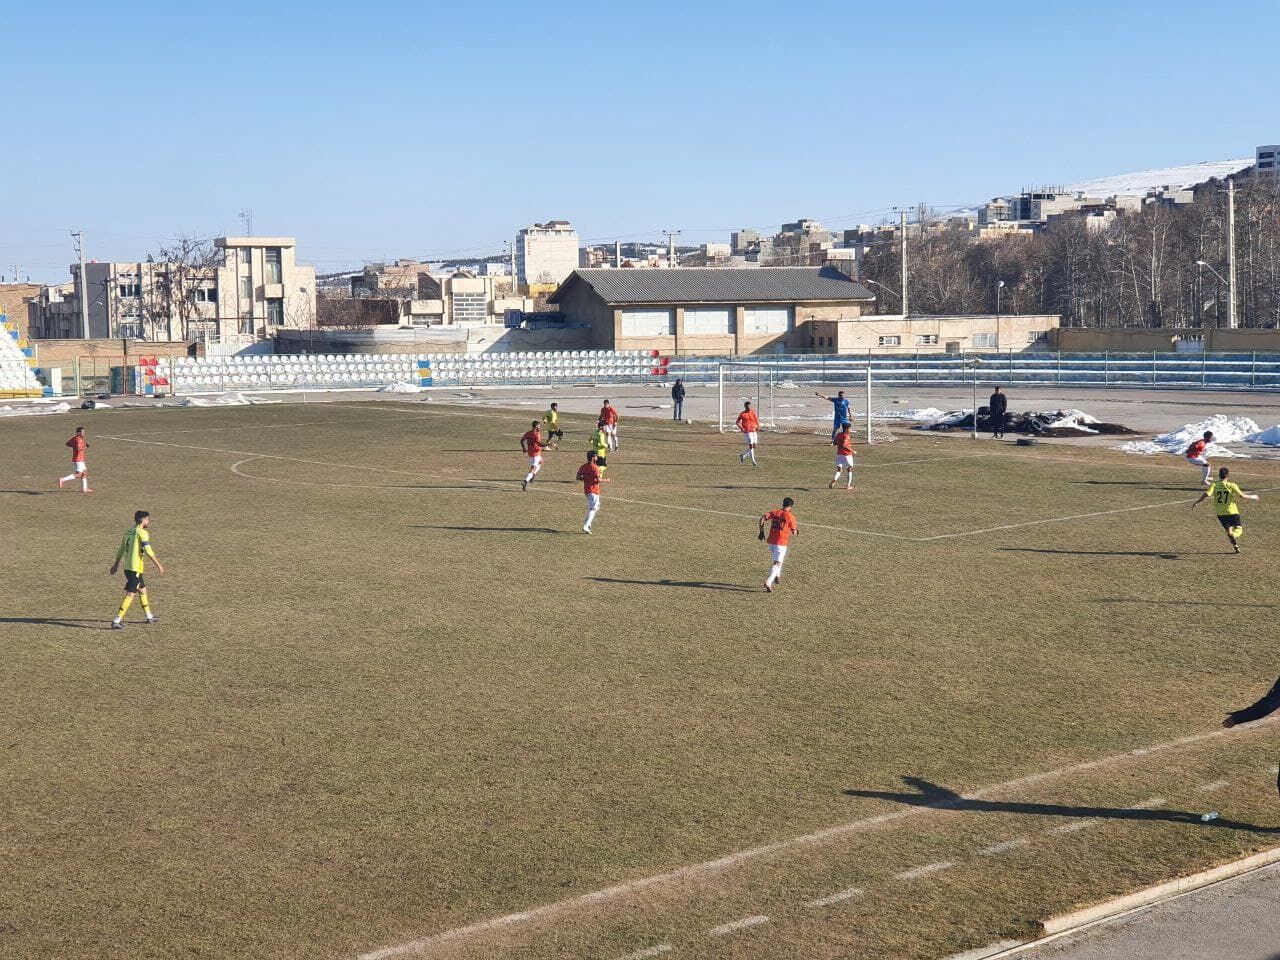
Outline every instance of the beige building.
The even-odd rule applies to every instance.
[[[596,348],[657,350],[664,354],[723,355],[781,351],[809,346],[811,326],[818,321],[856,318],[875,301],[874,294],[839,270],[831,267],[764,267],[755,269],[685,268],[664,270],[582,269],[575,271],[549,299],[572,323],[591,327]]]
[[[46,287],[30,309],[32,334],[41,338],[128,339],[151,341],[258,339],[269,337],[281,327],[305,328],[314,325],[316,288],[314,267],[296,265],[294,238],[220,238],[214,241],[212,253],[188,262],[89,262],[81,278],[79,264],[71,265],[72,283]],[[86,297],[87,328],[82,322],[82,297]]]
[[[809,341],[805,346],[813,350],[836,353],[894,352],[1027,351],[1051,349],[1051,340],[1061,321],[1057,315],[912,316],[904,319],[901,315],[869,315],[855,318],[831,320],[816,320],[808,325]]]
[[[517,289],[534,297],[540,292],[551,292],[580,265],[579,237],[567,220],[553,220],[546,223],[538,223],[520,230],[515,240],[515,266]]]

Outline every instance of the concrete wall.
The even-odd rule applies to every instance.
[[[1051,339],[1051,349],[1067,352],[1175,352],[1178,340],[1202,342],[1205,351],[1280,352],[1280,330],[1271,329],[1167,328],[1118,328],[1110,329],[1064,328],[1056,331]]]
[[[386,327],[358,330],[280,331],[275,339],[275,354],[339,353],[382,354],[519,352],[588,349],[593,347],[592,330],[584,328],[546,328],[532,329],[508,328],[498,325],[464,327],[446,326],[408,328]]]
[[[976,315],[972,316],[922,316],[905,319],[895,316],[871,316],[853,320],[828,321],[818,318],[808,327],[809,341],[803,345],[814,350],[842,353],[874,351],[945,352],[950,344],[956,344],[962,350],[1034,351],[1051,349],[1052,338],[1060,319],[1055,315]],[[994,343],[974,344],[975,335],[994,336]],[[883,343],[882,338],[898,337],[898,344]]]
[[[77,359],[105,362],[110,360],[117,364],[123,363],[135,363],[139,357],[168,357],[193,355],[192,345],[182,341],[168,342],[146,342],[124,339],[110,339],[76,340],[57,339],[30,341],[35,350],[35,358],[38,366],[43,368],[62,367],[69,370]]]

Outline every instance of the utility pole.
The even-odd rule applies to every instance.
[[[1237,308],[1237,278],[1235,244],[1235,190],[1233,178],[1227,178],[1227,200],[1228,204],[1227,219],[1228,284],[1229,303],[1227,329],[1236,329],[1238,325]]]
[[[73,231],[71,235],[75,242],[75,248],[79,259],[80,277],[80,289],[79,293],[81,321],[80,338],[85,339],[88,333],[88,289],[82,235],[82,231]]]
[[[900,213],[901,247],[901,300],[902,312],[904,320],[909,317],[908,298],[908,291],[907,212],[903,209]]]
[[[244,226],[246,236],[250,238],[253,234],[253,213],[252,209],[246,208],[241,210],[238,216]]]
[[[621,245],[621,241],[615,241],[615,247],[614,268],[621,268],[622,264]]]
[[[677,266],[675,248],[675,238],[682,232],[679,230],[665,230],[668,241],[668,267],[673,267]]]

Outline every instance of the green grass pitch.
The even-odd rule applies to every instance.
[[[592,537],[580,533],[585,501],[574,476],[588,432],[586,417],[565,416],[566,439],[527,494],[518,442],[532,410],[347,402],[229,409],[108,410],[86,415],[93,496],[57,490],[71,418],[0,421],[0,532],[6,545],[0,750],[0,956],[61,958],[290,957],[935,957],[1029,932],[1037,919],[1275,844],[1279,822],[1269,727],[1213,735],[1224,711],[1250,701],[1276,678],[1277,515],[1269,497],[1247,505],[1243,555],[1232,555],[1210,508],[1188,509],[1200,490],[1193,467],[1055,443],[1031,449],[919,435],[859,450],[856,491],[827,490],[833,455],[820,436],[764,435],[758,469],[737,464],[738,441],[697,427],[625,419]],[[106,572],[135,508],[153,512],[153,542],[169,573],[147,577],[160,625],[109,632],[122,581]],[[778,592],[760,592],[769,561],[754,519],[790,495],[800,524]],[[1246,490],[1280,488],[1276,464],[1232,461]],[[1220,808],[1221,823],[1202,827],[1188,815]]]

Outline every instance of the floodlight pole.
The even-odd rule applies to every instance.
[[[868,348],[867,364],[866,371],[866,419],[867,441],[868,445],[873,444],[872,423],[872,358],[871,349]]]

